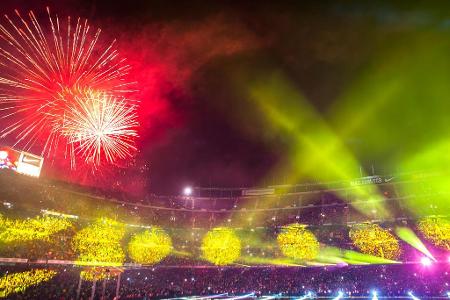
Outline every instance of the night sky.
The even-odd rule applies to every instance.
[[[86,17],[94,27],[100,27],[109,39],[117,38],[121,54],[129,59],[140,88],[139,96],[141,101],[138,164],[149,164],[149,171],[143,174],[148,183],[147,191],[159,194],[177,194],[186,183],[198,186],[252,186],[283,182],[283,178],[272,178],[270,172],[286,157],[290,143],[289,139],[265,128],[259,110],[235,86],[236,81],[281,71],[302,93],[307,100],[331,127],[335,128],[333,110],[342,95],[379,60],[380,54],[409,41],[409,37],[418,32],[448,30],[446,8],[441,5],[385,1],[197,1],[92,1],[10,1],[2,4],[1,12],[11,14],[16,7],[24,13],[29,9],[45,14],[45,6],[50,6],[53,12],[61,16],[68,15]],[[364,134],[358,132],[343,139],[366,170],[373,166],[381,173],[390,166],[386,159],[386,151],[399,149],[401,141],[389,140],[390,147],[368,151]],[[353,112],[358,115],[358,106]]]

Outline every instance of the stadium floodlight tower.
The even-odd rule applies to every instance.
[[[183,195],[186,196],[191,196],[193,192],[193,190],[191,186],[187,186],[185,187],[184,187],[183,191]]]

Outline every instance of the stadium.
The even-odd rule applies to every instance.
[[[32,279],[43,282],[26,290],[27,297],[65,298],[114,297],[119,295],[126,299],[187,297],[238,298],[301,298],[376,297],[377,289],[386,297],[406,296],[412,291],[423,296],[432,296],[446,293],[447,284],[441,285],[446,279],[450,263],[447,250],[449,246],[447,217],[440,215],[439,204],[430,203],[417,218],[410,218],[406,212],[407,202],[434,199],[439,195],[428,188],[437,178],[442,179],[443,174],[410,174],[388,177],[373,176],[350,182],[338,182],[292,186],[277,186],[261,189],[226,189],[194,188],[192,194],[169,197],[153,197],[143,200],[120,199],[66,184],[33,178],[5,169],[1,175],[3,189],[1,261],[6,274],[36,269],[55,272]],[[337,190],[350,194],[373,181],[385,196],[380,202],[359,204],[358,199],[343,201],[334,196]],[[382,205],[389,206],[390,211],[396,211],[396,218],[380,220],[375,210]],[[85,237],[86,249],[73,243],[79,233],[100,226]],[[212,232],[220,232],[212,235],[211,255],[205,251],[205,237]],[[145,232],[149,233],[147,237],[133,248],[134,238]],[[355,206],[373,212],[371,218],[367,218],[356,210]],[[405,187],[421,187],[415,193],[403,194]],[[230,229],[236,241],[219,235]],[[279,239],[286,233],[287,243],[284,249]]]
[[[4,5],[0,24],[0,298],[11,299],[377,299],[450,299],[450,168],[448,82],[450,78],[448,20],[441,12],[448,6],[424,5],[405,6],[336,1],[324,3],[261,3],[257,1],[204,3],[195,1],[188,7],[155,1],[115,4],[105,1],[31,3],[18,2]]]

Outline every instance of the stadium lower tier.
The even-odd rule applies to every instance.
[[[0,280],[0,295],[9,299],[164,299],[183,297],[195,299],[251,299],[257,297],[263,299],[348,299],[352,298],[367,299],[448,299],[450,263],[441,263],[428,266],[422,265],[380,265],[308,268],[294,267],[229,267],[221,268],[215,267],[205,268],[165,267],[120,269],[112,268],[106,270],[107,275],[94,280],[83,276],[84,269],[72,266],[2,265],[0,269],[2,276]]]

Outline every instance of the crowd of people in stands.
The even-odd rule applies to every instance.
[[[410,292],[422,299],[433,296],[445,297],[450,288],[450,266],[446,264],[440,264],[429,267],[414,265],[383,265],[304,268],[287,267],[235,268],[168,268],[160,267],[141,269],[129,269],[121,273],[118,294],[120,299],[154,299],[225,294],[229,296],[240,296],[253,293],[257,296],[279,295],[279,300],[283,297],[297,297],[304,296],[309,292],[316,296],[334,298],[341,292],[345,296],[354,296],[372,298],[374,290],[379,297],[409,297]],[[51,281],[30,288],[23,293],[14,295],[11,299],[76,299],[79,282],[79,271],[77,267],[59,267],[55,269],[58,273]],[[95,294],[98,300],[103,294],[106,299],[112,299],[116,296],[117,276],[104,281],[96,282]],[[92,293],[92,282],[82,281],[80,287],[79,294],[82,299],[88,299]],[[8,267],[9,272],[15,271],[14,267]]]
[[[316,268],[294,268],[274,267],[270,268],[192,269],[173,270],[169,269],[137,271],[131,271],[123,273],[122,295],[126,298],[133,298],[134,294],[138,300],[147,294],[148,298],[159,297],[179,297],[188,295],[203,295],[228,293],[232,295],[240,295],[254,293],[258,296],[280,294],[287,296],[301,296],[306,294],[310,291],[318,296],[336,296],[340,290],[348,295],[359,296],[369,296],[375,289],[379,295],[394,296],[405,296],[410,291],[422,296],[443,295],[449,289],[448,285],[450,266],[437,266],[432,270],[416,266],[383,266],[363,266]]]
[[[105,197],[99,197],[77,192],[69,192],[64,188],[48,185],[35,187],[21,183],[15,185],[10,183],[0,195],[3,203],[9,203],[0,208],[2,215],[12,218],[34,217],[42,209],[51,209],[80,214],[73,227],[53,235],[50,241],[29,241],[25,243],[0,244],[0,257],[27,258],[30,264],[21,266],[13,265],[0,267],[1,271],[17,272],[23,269],[48,267],[44,264],[32,264],[39,259],[76,260],[77,256],[71,246],[71,240],[75,232],[93,221],[93,216],[101,216],[113,213],[119,220],[132,225],[159,225],[168,232],[176,249],[197,252],[195,258],[183,258],[170,256],[156,266],[139,269],[123,269],[119,292],[121,299],[148,299],[217,294],[242,295],[252,293],[256,295],[269,295],[278,294],[298,296],[310,291],[318,295],[333,296],[340,290],[348,295],[367,296],[373,288],[379,290],[380,295],[403,296],[412,291],[420,295],[443,295],[448,289],[448,264],[438,265],[426,269],[416,265],[404,265],[303,267],[251,266],[214,267],[198,259],[202,237],[211,228],[218,225],[239,226],[238,233],[244,236],[257,232],[259,236],[274,243],[281,226],[295,222],[306,223],[321,243],[345,249],[356,250],[349,240],[347,221],[366,221],[355,219],[350,205],[327,192],[274,197],[269,201],[253,198],[204,199],[189,197],[152,198],[131,202]],[[28,289],[25,293],[12,296],[17,299],[75,299],[78,293],[85,300],[92,294],[92,282],[84,281],[79,289],[80,268],[71,266],[57,266],[58,275],[50,281]],[[276,247],[256,247],[243,239],[242,244],[242,253],[249,256],[266,257],[273,256]],[[117,277],[96,283],[96,296],[103,294],[111,300],[116,294]],[[126,243],[134,230],[142,230],[135,227],[129,227],[122,246],[126,250]],[[386,198],[399,196],[392,189],[388,188],[384,191]],[[391,222],[407,222],[402,219]],[[403,255],[409,255],[413,251],[408,251]]]

